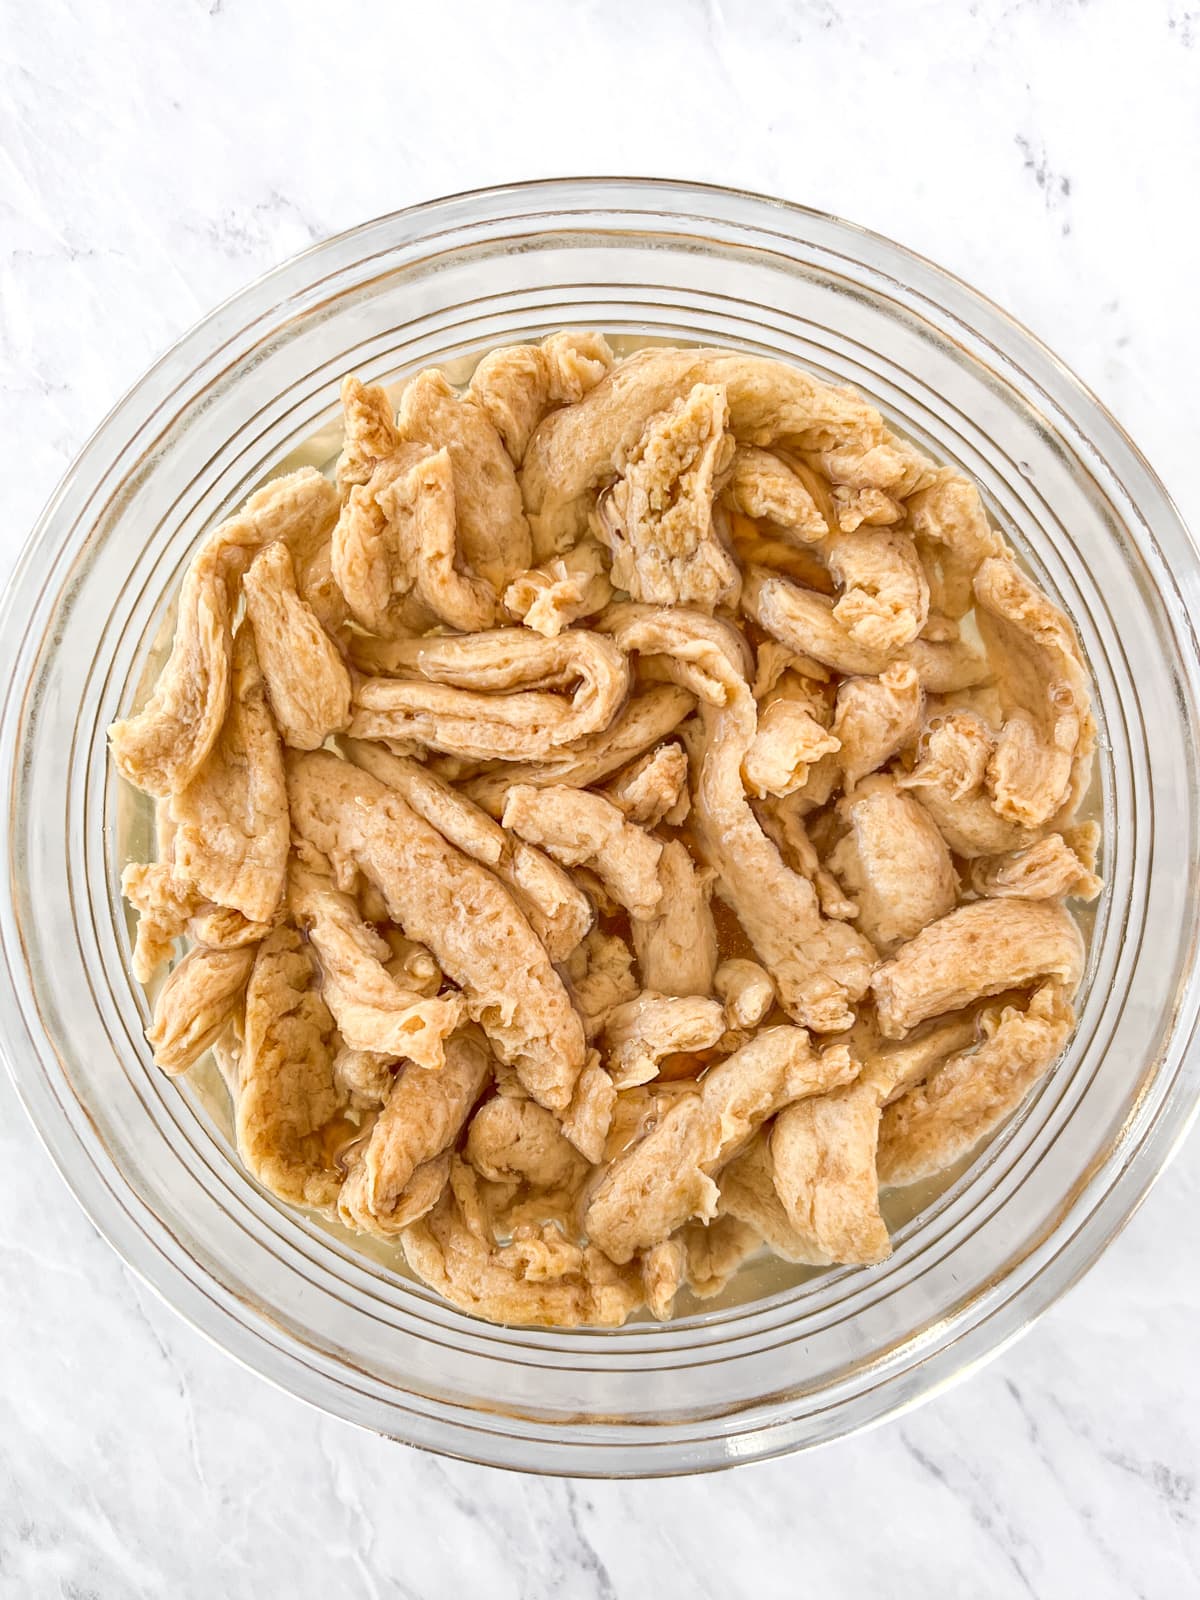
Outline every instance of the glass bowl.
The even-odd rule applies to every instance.
[[[820,1443],[908,1406],[1001,1348],[1081,1274],[1128,1217],[1178,1144],[1196,1108],[1197,710],[1200,664],[1188,613],[1200,604],[1197,556],[1162,486],[1111,416],[1049,352],[981,295],[894,244],[828,216],[743,193],[651,180],[541,182],[453,197],[382,218],[303,253],[220,307],[176,344],[101,425],[55,494],[31,537],[0,613],[0,759],[7,784],[0,1010],[7,1063],[31,1119],[90,1218],[134,1269],[190,1321],[251,1368],[327,1411],[420,1446],[505,1467],[593,1475],[652,1475],[706,1469]],[[331,440],[343,372],[390,382],[430,362],[469,365],[487,346],[540,336],[565,324],[777,354],[864,391],[910,438],[978,481],[997,524],[1075,619],[1094,674],[1101,733],[1099,772],[1107,887],[1096,911],[1079,1026],[1064,1060],[978,1158],[897,1229],[893,1257],[876,1268],[744,1279],[729,1298],[665,1326],[640,1322],[608,1332],[510,1330],[473,1321],[322,1223],[274,1203],[242,1170],[205,1083],[170,1083],[152,1065],[142,1036],[147,1004],[129,972],[129,931],[116,877],[145,820],[105,761],[105,726],[138,698],[170,632],[170,604],[195,541],[282,463],[319,459]]]

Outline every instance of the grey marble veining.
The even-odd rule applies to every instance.
[[[323,235],[418,198],[518,176],[600,170],[686,175],[779,193],[880,229],[955,270],[1018,315],[1079,371],[1131,430],[1198,527],[1195,286],[1200,135],[1200,10],[1176,0],[930,0],[901,7],[883,0],[707,0],[466,3],[435,8],[256,0],[53,0],[4,8],[0,41],[0,427],[7,463],[0,574],[71,455],[116,398],[185,326],[256,274]],[[628,1595],[794,1595],[1180,1597],[1200,1592],[1200,1387],[1195,1356],[1200,1300],[1200,1146],[1193,1140],[1097,1268],[1023,1340],[966,1382],[892,1424],[818,1454],[705,1479],[632,1486],[526,1479],[426,1457],[322,1417],[248,1375],[180,1322],[130,1275],[79,1213],[0,1080],[0,1596],[488,1595],[496,1600],[597,1600]]]

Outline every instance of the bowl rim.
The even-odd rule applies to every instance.
[[[794,242],[788,219],[812,220],[869,243],[906,272],[904,288],[933,296],[940,309],[986,338],[979,325],[990,320],[1020,344],[1024,373],[1066,409],[1074,424],[1094,447],[1102,434],[1105,459],[1121,453],[1123,482],[1132,471],[1156,506],[1151,539],[1157,545],[1160,520],[1182,536],[1185,556],[1195,568],[1198,548],[1171,496],[1136,443],[1099,398],[1041,338],[969,282],[887,236],[819,209],[745,189],[677,178],[598,176],[574,178],[550,177],[467,190],[408,205],[319,240],[248,282],[197,320],[125,390],[80,448],[34,522],[0,598],[0,730],[16,725],[24,697],[15,669],[42,600],[59,575],[59,551],[51,546],[57,512],[73,487],[91,472],[97,480],[171,394],[173,372],[185,361],[189,375],[311,283],[309,268],[378,232],[405,229],[396,243],[436,239],[439,221],[465,227],[509,214],[528,224],[585,210],[633,213],[651,210],[656,200],[687,197],[694,220],[733,222],[759,238],[775,231]],[[16,860],[7,861],[10,896],[0,928],[0,992],[6,1023],[0,1046],[16,1095],[63,1180],[97,1230],[147,1286],[214,1344],[260,1376],[320,1409],[371,1427],[353,1406],[331,1404],[330,1383],[323,1373],[320,1398],[287,1381],[298,1360],[312,1374],[320,1365],[275,1329],[276,1372],[255,1357],[263,1335],[219,1302],[203,1269],[145,1224],[156,1221],[128,1186],[123,1194],[83,1144],[55,1088],[36,1106],[18,1071],[16,1051],[33,1037],[8,1030],[7,1016],[24,1023],[11,971],[22,955],[9,938]],[[767,1422],[751,1450],[687,1464],[685,1471],[716,1470],[749,1459],[766,1459],[870,1427],[927,1398],[1006,1348],[1083,1275],[1127,1223],[1176,1153],[1200,1112],[1200,1084],[1154,1160],[1138,1160],[1150,1138],[1138,1145],[1074,1236],[1088,1235],[1067,1274],[1038,1271],[1019,1288],[1020,1316],[1006,1331],[993,1329],[990,1311],[929,1358],[932,1369],[917,1393],[901,1394],[881,1410],[798,1446]],[[549,1443],[532,1462],[510,1463],[510,1469],[573,1476],[674,1476],[681,1466],[661,1464],[653,1449],[645,1466],[637,1465],[638,1445],[624,1445],[632,1465],[610,1462],[600,1471],[572,1463],[568,1446]],[[437,1439],[408,1437],[409,1443],[475,1462],[466,1426]],[[0,855],[12,857],[11,809],[0,811]],[[1197,1030],[1194,1013],[1181,1048],[1186,1054]],[[1189,640],[1195,669],[1200,651],[1189,620]],[[750,206],[754,215],[733,218],[731,206]],[[135,1253],[126,1242],[135,1235],[143,1244]],[[18,772],[9,772],[10,798]]]

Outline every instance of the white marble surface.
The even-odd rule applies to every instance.
[[[1200,528],[1194,377],[1200,358],[1195,300],[1200,132],[1200,12],[1186,0],[757,0],[588,0],[394,5],[306,0],[5,0],[0,9],[0,428],[7,454],[0,573],[63,467],[99,417],[156,354],[211,304],[308,242],[397,205],[486,182],[571,171],[655,172],[757,187],[826,208],[893,235],[971,279],[1043,335],[1117,411]],[[658,1594],[789,1595],[1180,1597],[1200,1591],[1199,1141],[1193,1140],[1104,1261],[1031,1334],[971,1380],[897,1422],[817,1455],[705,1479],[636,1486],[539,1481],[438,1461],[324,1419],[234,1366],[140,1287],[78,1212],[0,1081],[0,1596],[486,1595],[525,1600]]]

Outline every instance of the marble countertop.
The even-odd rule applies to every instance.
[[[836,212],[895,237],[965,276],[1029,324],[1100,394],[1141,444],[1197,529],[1195,373],[1200,367],[1195,291],[1200,135],[1200,12],[1187,0],[928,0],[901,7],[884,0],[670,0],[533,0],[386,8],[367,0],[50,0],[6,9],[0,65],[0,428],[7,455],[0,577],[57,478],[94,424],[148,363],[210,305],[310,241],[419,198],[516,177],[604,170],[688,176],[766,190]],[[92,1230],[52,1169],[0,1075],[0,1596],[488,1595],[496,1600],[597,1600],[636,1594],[971,1596],[1178,1597],[1200,1591],[1200,1389],[1195,1354],[1200,1302],[1200,1138],[1194,1138],[1099,1265],[1028,1336],[966,1382],[895,1422],[817,1454],[704,1479],[628,1485],[529,1479],[433,1459],[322,1417],[235,1366],[147,1292]]]

